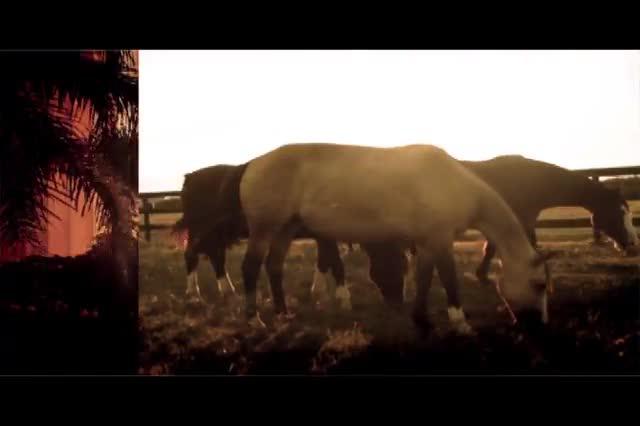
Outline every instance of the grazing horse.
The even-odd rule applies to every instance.
[[[249,230],[248,246],[242,266],[246,298],[246,313],[251,322],[257,319],[256,284],[261,265],[265,260],[276,312],[285,315],[287,311],[282,286],[284,260],[291,241],[301,227],[327,240],[375,244],[393,241],[405,248],[414,243],[417,250],[417,296],[413,316],[417,323],[425,323],[427,284],[437,258],[452,258],[453,242],[456,231],[472,227],[478,229],[494,241],[504,262],[504,278],[497,287],[502,299],[519,315],[529,312],[539,319],[547,321],[546,294],[547,271],[545,260],[533,247],[515,214],[492,188],[440,148],[428,145],[414,145],[392,148],[378,148],[350,145],[324,144],[293,144],[283,146],[254,159],[247,166],[239,184],[239,197]],[[451,321],[464,322],[464,313],[461,307],[449,307]]]
[[[223,164],[200,169],[185,175],[181,196],[184,215],[173,226],[173,233],[187,232],[188,238],[184,256],[187,273],[187,286],[186,293],[201,299],[200,289],[197,282],[197,268],[200,252],[208,256],[216,276],[219,293],[226,293],[225,286],[234,294],[236,289],[226,269],[226,250],[241,239],[248,237],[247,225],[237,198],[239,180],[248,164],[236,166]],[[346,289],[344,268],[336,243],[312,236],[306,229],[301,229],[296,238],[314,238],[318,246],[318,256],[316,270],[314,276],[314,287],[318,282],[321,274],[326,275],[331,271],[335,286],[328,286],[332,299],[336,298],[342,308],[350,309],[350,294]]]
[[[239,241],[239,236],[246,232],[246,224],[242,215],[237,213],[241,211],[239,199],[227,188],[237,186],[247,165],[243,164],[238,166],[222,165],[204,168],[185,175],[181,195],[183,210],[183,216],[173,227],[173,232],[188,231],[188,243],[184,255],[187,272],[187,294],[194,294],[200,297],[199,287],[197,283],[197,275],[198,253],[205,253],[209,258],[217,278],[218,289],[223,293],[225,285],[224,278],[231,291],[235,292],[235,288],[225,269],[224,262],[225,250]],[[212,216],[211,212],[217,213]],[[215,240],[215,244],[210,243]]]
[[[604,232],[615,242],[616,247],[622,250],[636,250],[639,245],[638,236],[632,224],[632,215],[629,207],[619,191],[605,187],[602,183],[592,180],[587,177],[555,165],[515,155],[497,157],[488,161],[462,162],[465,166],[495,189],[510,206],[524,227],[533,245],[537,245],[535,226],[538,217],[542,210],[553,207],[568,206],[582,207],[589,211],[594,229]],[[496,253],[495,243],[488,239],[484,249],[484,257],[477,271],[478,277],[485,281],[492,259]]]
[[[530,159],[520,156],[502,156],[486,161],[462,161],[461,163],[496,190],[511,208],[525,229],[529,239],[535,247],[536,243],[535,224],[538,216],[543,209],[562,206],[580,206],[591,212],[591,218],[594,229],[600,230],[610,237],[619,249],[632,252],[640,247],[637,234],[632,224],[632,217],[628,204],[617,190],[609,189],[599,182],[591,180],[580,174],[551,164]],[[395,244],[386,244],[370,244],[364,247],[371,259],[372,279],[381,290],[387,303],[402,304],[403,275],[408,271],[404,251]],[[454,260],[445,253],[441,256],[437,256],[435,262],[446,290],[449,306],[460,306]],[[496,253],[496,244],[489,238],[484,249],[484,257],[476,272],[480,281],[484,283],[492,282],[487,278],[492,258]]]

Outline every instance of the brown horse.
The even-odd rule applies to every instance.
[[[237,199],[239,180],[248,164],[236,166],[223,164],[200,169],[185,175],[181,196],[183,208],[183,216],[173,226],[173,233],[187,233],[187,245],[184,256],[187,273],[187,294],[196,298],[202,300],[197,279],[197,267],[200,253],[208,256],[216,276],[218,291],[223,294],[227,292],[235,293],[236,289],[226,269],[226,250],[241,239],[249,237],[245,218]],[[315,239],[318,246],[318,255],[314,286],[319,282],[319,274],[328,275],[330,270],[335,285],[327,285],[331,297],[336,299],[342,308],[350,309],[350,295],[345,286],[345,272],[336,243],[316,237],[304,229],[300,229],[295,238]]]
[[[580,206],[591,212],[593,226],[610,237],[619,249],[632,253],[639,248],[637,233],[632,225],[632,219],[629,207],[619,191],[606,188],[602,183],[591,180],[580,174],[551,164],[530,159],[520,156],[501,156],[490,160],[477,162],[463,161],[461,163],[496,190],[511,208],[524,228],[531,243],[536,246],[535,223],[541,211],[547,208],[563,206]],[[402,304],[403,275],[408,271],[404,251],[395,244],[366,244],[364,248],[371,258],[372,270],[371,278],[379,286],[387,302],[393,304]],[[435,259],[441,280],[447,292],[449,306],[460,306],[455,266],[452,258],[445,254]],[[496,246],[490,238],[485,245],[484,256],[476,274],[481,282],[489,283],[488,274],[492,258],[496,255]]]
[[[436,258],[452,258],[453,238],[458,230],[474,227],[489,237],[499,248],[504,264],[504,278],[498,286],[502,298],[518,311],[531,311],[546,321],[546,265],[529,241],[520,223],[509,207],[492,188],[441,149],[426,145],[416,145],[394,148],[375,148],[359,146],[327,144],[296,144],[283,146],[251,161],[242,176],[239,187],[240,200],[249,230],[248,247],[242,267],[245,287],[247,316],[253,319],[257,314],[255,287],[260,267],[265,260],[277,313],[287,313],[282,286],[283,262],[291,241],[302,226],[326,240],[379,244],[394,240],[402,250],[415,243],[418,259],[417,295],[413,318],[422,320],[426,306],[426,292]],[[452,322],[467,324],[461,307],[450,306],[449,313]]]

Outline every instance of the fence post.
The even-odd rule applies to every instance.
[[[150,205],[147,198],[143,196],[142,201],[143,199],[143,214],[144,218],[145,238],[148,243],[149,242],[151,241],[151,237],[150,216]]]
[[[603,244],[605,243],[603,233],[598,229],[594,227],[593,228],[593,235],[594,243],[597,244]],[[601,181],[600,180],[600,176],[598,175],[593,175],[592,174],[591,179],[597,182]]]

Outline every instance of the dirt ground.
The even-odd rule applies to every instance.
[[[202,256],[199,268],[200,286],[208,303],[193,303],[185,299],[186,278],[181,250],[174,245],[166,233],[156,232],[151,243],[140,242],[140,329],[142,337],[139,372],[143,374],[304,374],[608,374],[640,372],[640,257],[623,257],[611,248],[590,245],[588,232],[567,241],[541,237],[543,247],[560,252],[551,262],[555,287],[550,299],[550,324],[543,330],[525,331],[511,325],[494,289],[482,286],[468,276],[480,261],[482,241],[457,242],[456,254],[463,304],[469,322],[478,333],[472,337],[457,336],[449,330],[444,292],[436,276],[431,290],[429,314],[435,328],[426,336],[415,327],[409,317],[413,293],[410,287],[404,312],[395,312],[384,305],[379,291],[368,277],[368,256],[359,251],[344,254],[347,282],[352,295],[353,311],[344,312],[324,300],[317,300],[309,294],[317,251],[313,241],[298,241],[292,247],[286,260],[284,284],[288,306],[296,317],[286,322],[276,321],[264,270],[259,281],[259,310],[267,329],[248,328],[243,315],[244,300],[240,268],[244,248],[241,243],[228,253],[227,268],[240,293],[222,300],[214,289],[215,280],[207,259]]]

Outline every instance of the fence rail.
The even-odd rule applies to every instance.
[[[152,214],[178,214],[183,212],[180,208],[172,209],[168,208],[164,209],[156,209],[149,200],[158,198],[171,197],[180,197],[181,191],[161,191],[159,192],[150,192],[140,193],[141,207],[140,212],[143,216],[143,223],[139,225],[140,230],[143,232],[147,241],[151,241],[151,231],[156,230],[169,229],[173,225],[167,224],[152,224],[150,220]],[[586,169],[578,169],[574,171],[585,175],[595,180],[600,180],[601,177],[614,177],[640,175],[640,166],[631,166],[627,167],[602,168]],[[591,228],[591,223],[589,218],[577,218],[573,219],[553,219],[539,220],[536,224],[536,228]],[[634,226],[640,227],[640,217],[635,217],[633,221]]]

